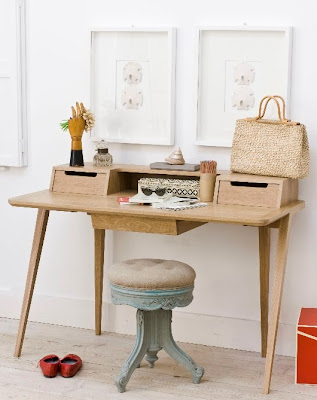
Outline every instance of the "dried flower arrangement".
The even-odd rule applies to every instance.
[[[83,103],[76,102],[76,110],[72,105],[71,109],[72,111],[72,116],[70,119],[62,121],[60,124],[62,130],[65,131],[69,130],[72,140],[71,149],[70,166],[84,166],[83,156],[82,151],[82,136],[84,131],[91,131],[93,127],[95,122],[95,118],[93,113],[89,110],[84,107]]]

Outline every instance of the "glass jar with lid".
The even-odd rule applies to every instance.
[[[107,143],[103,140],[97,144],[96,149],[97,153],[95,155],[93,159],[93,165],[96,166],[111,166],[113,162],[113,158],[111,154],[108,151]]]

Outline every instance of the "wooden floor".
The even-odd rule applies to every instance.
[[[310,400],[317,399],[317,386],[294,385],[294,358],[277,356],[274,367],[271,394],[267,397],[261,393],[264,361],[258,353],[189,344],[181,344],[182,348],[195,359],[196,363],[205,368],[205,374],[200,385],[193,384],[186,370],[179,366],[163,352],[158,353],[160,357],[153,370],[149,368],[144,360],[140,368],[135,371],[127,387],[127,392],[122,394],[118,393],[113,381],[133,346],[134,337],[108,333],[104,333],[100,336],[95,336],[93,331],[38,323],[29,323],[22,355],[20,359],[15,359],[13,355],[15,339],[18,324],[17,320],[0,319],[0,400],[59,400],[63,399],[102,400],[164,400],[188,400],[199,399],[222,400],[255,400],[260,399],[275,400]],[[83,367],[77,375],[69,380],[58,376],[53,379],[44,378],[36,364],[41,357],[50,353],[54,353],[62,357],[68,353],[75,353],[83,358]]]

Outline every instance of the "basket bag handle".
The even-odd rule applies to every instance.
[[[261,101],[260,100],[259,111],[258,116],[254,118],[247,118],[248,121],[254,121],[262,123],[278,124],[293,125],[298,125],[301,123],[288,120],[285,116],[285,112],[286,106],[284,98],[278,95],[268,95],[264,97],[263,97]],[[280,119],[276,120],[267,120],[263,118],[266,112],[268,104],[271,100],[274,100],[277,106],[278,118]],[[281,114],[281,110],[280,101],[282,104],[282,112]],[[263,106],[263,111],[262,109]]]
[[[257,118],[258,120],[263,118],[267,109],[268,103],[272,100],[274,100],[277,106],[278,115],[280,123],[281,122],[288,122],[290,121],[286,119],[285,114],[285,110],[286,104],[285,106],[285,101],[281,96],[275,95],[273,96],[267,96],[263,97],[260,103],[259,108],[259,113]],[[283,105],[283,113],[281,117],[281,110],[279,102],[277,99],[280,99]],[[265,100],[266,100],[263,111],[262,113],[262,106]]]

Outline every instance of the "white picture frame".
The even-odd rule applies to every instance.
[[[287,106],[287,114],[289,118],[290,106],[291,52],[292,46],[292,27],[262,27],[236,26],[216,27],[196,27],[197,58],[196,103],[196,139],[195,144],[203,146],[231,147],[236,119],[257,116],[260,99],[266,95],[281,95],[285,99]],[[268,117],[275,118],[277,112],[270,106],[267,113]],[[238,77],[242,69],[248,77],[246,81],[242,81]]]
[[[174,145],[174,137],[175,79],[175,63],[176,29],[171,27],[165,28],[144,28],[126,27],[124,28],[91,28],[91,106],[96,118],[96,123],[91,135],[93,141],[103,140],[114,143],[149,144],[154,145]]]

